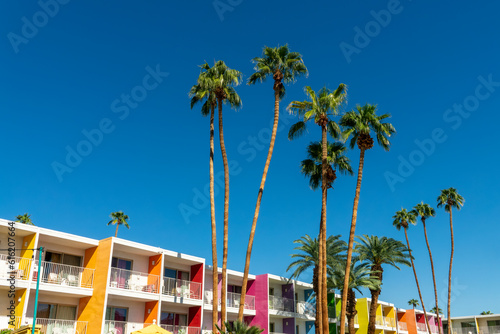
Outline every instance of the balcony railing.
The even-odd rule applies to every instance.
[[[316,309],[314,304],[303,301],[300,301],[296,303],[296,313],[305,315],[313,317],[315,317],[316,313]]]
[[[479,329],[480,334],[500,334],[500,326],[481,326]]]
[[[31,259],[18,257],[10,257],[5,254],[0,254],[0,279],[7,279],[12,275],[18,280],[28,280],[29,275],[31,267]]]
[[[141,291],[151,293],[158,293],[159,278],[157,275],[153,275],[134,271],[117,268],[111,268],[110,288],[111,287],[130,290],[137,291]]]
[[[407,327],[407,323],[405,322],[398,321],[398,329],[404,331],[408,331]]]
[[[36,325],[40,325],[41,329],[40,333],[47,334],[86,334],[87,332],[88,322],[83,321],[63,320],[54,319],[36,318]],[[27,325],[31,326],[33,319],[31,318],[26,318],[25,321]]]
[[[415,324],[417,325],[417,330],[420,331],[426,332],[427,331],[427,327],[425,323],[419,323]]]
[[[396,326],[395,318],[391,317],[386,317],[388,316],[384,317],[384,322],[386,327],[388,327],[395,328]]]
[[[290,299],[282,297],[274,296],[270,295],[269,298],[269,309],[277,310],[281,311],[294,312],[294,303],[293,299]]]
[[[133,332],[141,329],[146,326],[148,326],[143,323],[120,321],[110,320],[105,320],[104,327],[103,331],[101,332],[104,334],[129,334]]]
[[[477,331],[475,327],[460,327],[458,328],[452,328],[452,330],[453,334],[477,334]]]
[[[43,261],[42,261],[40,282],[65,286],[88,288],[93,288],[94,269],[80,267]],[[37,281],[38,271],[38,261],[35,261],[35,264],[33,277],[33,281]]]
[[[439,331],[438,326],[434,324],[429,324],[429,327],[432,333],[438,333]]]
[[[186,326],[166,325],[161,324],[160,327],[174,334],[200,334],[201,332],[201,328],[197,327]]]
[[[376,315],[376,325],[380,326],[384,326],[384,317],[380,315]]]
[[[239,308],[241,296],[241,294],[237,293],[228,292],[227,295],[227,307],[235,308]],[[251,310],[255,310],[255,296],[247,295],[245,297],[245,304],[244,309]]]
[[[202,295],[201,292],[202,288],[201,283],[193,282],[185,280],[176,279],[170,278],[164,278],[164,282],[162,292],[165,295],[175,296],[175,297],[201,300]]]

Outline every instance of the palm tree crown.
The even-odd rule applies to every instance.
[[[308,158],[301,162],[301,172],[307,177],[309,177],[310,188],[314,190],[318,189],[322,180],[322,147],[321,142],[312,142],[307,146]],[[328,157],[327,155],[328,168],[327,177],[328,187],[331,188],[333,183],[336,178],[336,172],[337,168],[342,174],[347,174],[352,175],[353,173],[350,163],[350,159],[345,154],[346,148],[342,143],[336,142],[328,143]]]
[[[423,223],[424,222],[425,222],[427,218],[434,217],[436,213],[434,208],[433,208],[428,204],[422,202],[414,206],[412,211],[416,217],[420,216]]]
[[[347,100],[347,86],[341,83],[335,91],[331,91],[325,87],[320,89],[317,93],[312,90],[310,86],[306,86],[304,90],[310,101],[292,101],[287,108],[290,113],[296,114],[304,119],[291,126],[288,135],[290,140],[298,137],[304,133],[306,129],[306,122],[313,119],[317,125],[326,126],[328,133],[334,138],[338,138],[341,132],[338,124],[331,119],[332,116],[338,115],[339,107]]]
[[[414,308],[418,306],[419,306],[419,301],[416,299],[412,299],[408,301],[408,305],[412,306]]]
[[[34,224],[31,219],[29,214],[28,213],[24,213],[26,214],[16,216],[16,222],[17,222],[28,225],[34,225]]]
[[[344,128],[343,136],[346,141],[351,136],[350,146],[351,150],[357,143],[359,148],[368,149],[373,148],[373,139],[371,139],[370,132],[373,131],[379,144],[388,152],[390,145],[389,137],[395,133],[395,129],[391,123],[385,123],[381,121],[390,117],[390,114],[384,114],[380,116],[376,115],[376,106],[374,105],[367,104],[362,107],[358,105],[356,111],[352,110],[343,115],[340,121],[340,125]]]
[[[108,223],[107,225],[117,225],[116,227],[115,238],[117,235],[119,225],[124,225],[128,230],[130,227],[128,223],[129,217],[126,213],[125,215],[123,211],[119,211],[117,212],[113,212],[110,214],[110,218],[112,218]]]
[[[286,271],[288,271],[295,268],[291,276],[291,278],[297,279],[306,270],[318,265],[319,255],[319,243],[317,238],[312,238],[307,234],[298,239],[293,242],[298,245],[293,249],[301,253],[292,254],[291,257],[296,260],[289,265]],[[340,239],[340,235],[330,236],[327,239],[327,261],[331,266],[337,261],[341,260],[343,255],[340,254],[346,250],[346,242]]]
[[[359,258],[354,257],[351,263],[350,275],[348,288],[355,290],[362,294],[361,288],[366,288],[372,290],[380,289],[381,282],[373,274],[375,273],[370,268],[369,263],[365,262],[359,262]],[[328,271],[329,275],[328,288],[332,288],[342,290],[344,287],[343,282],[344,284],[345,270],[346,265],[345,261],[340,261],[338,265],[329,266]]]
[[[444,204],[445,210],[446,212],[450,212],[450,208],[455,208],[459,211],[464,204],[464,198],[459,194],[455,188],[448,188],[450,189],[446,189],[442,190],[440,195],[438,196],[437,201],[437,207],[439,208],[443,206]]]
[[[273,48],[269,47],[264,47],[262,56],[254,58],[253,61],[255,64],[255,72],[250,77],[248,81],[248,85],[258,82],[262,82],[266,80],[268,76],[272,76],[274,80],[274,84],[273,88],[278,94],[281,100],[285,94],[285,87],[282,83],[291,83],[295,82],[297,77],[304,75],[307,75],[307,69],[303,62],[302,57],[298,52],[290,52],[288,45],[284,45]]]
[[[436,306],[434,307],[430,310],[430,312],[435,314],[439,313],[437,312],[438,310],[440,315],[441,314],[443,313],[441,308],[437,308]]]
[[[393,226],[395,226],[398,231],[403,227],[405,230],[409,225],[410,224],[415,225],[416,223],[416,217],[415,213],[411,211],[407,211],[406,209],[402,208],[401,210],[396,212],[396,213],[393,217]]]
[[[357,238],[355,250],[361,261],[366,261],[372,265],[372,267],[380,267],[384,264],[388,264],[399,270],[400,269],[398,265],[402,264],[406,266],[411,266],[407,247],[402,242],[392,238],[364,235]]]

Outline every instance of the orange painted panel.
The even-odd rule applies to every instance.
[[[412,309],[406,311],[406,320],[408,332],[410,334],[417,334],[417,329],[416,322],[415,311]]]
[[[94,265],[95,269],[93,280],[93,295],[90,297],[84,297],[80,299],[79,304],[78,321],[88,321],[89,325],[87,330],[87,334],[101,334],[102,320],[105,313],[105,304],[107,289],[107,279],[110,266],[112,251],[112,238],[100,240],[98,248],[93,247],[85,251],[85,267],[91,270]]]
[[[145,307],[144,324],[150,324],[154,323],[153,320],[156,320],[156,323],[159,324],[157,317],[158,315],[159,301],[151,301],[145,303]]]

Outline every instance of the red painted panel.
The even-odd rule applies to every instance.
[[[194,307],[190,307],[189,309],[188,322],[188,326],[193,327],[201,327],[201,319],[202,311],[200,306],[196,306]]]

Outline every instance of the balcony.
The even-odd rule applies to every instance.
[[[437,325],[433,324],[429,324],[429,327],[432,333],[439,333],[439,330]]]
[[[311,317],[315,317],[316,315],[316,308],[314,304],[303,301],[300,301],[296,303],[296,313],[298,314],[305,315]]]
[[[458,328],[452,328],[452,333],[455,334],[477,334],[477,331],[475,327],[460,327]]]
[[[269,309],[274,310],[281,311],[294,312],[294,303],[293,299],[290,299],[282,297],[274,296],[270,295],[269,298]]]
[[[384,317],[380,315],[376,315],[376,323],[375,321],[376,326],[384,326]]]
[[[415,324],[417,325],[417,331],[427,332],[427,327],[425,323],[419,323]]]
[[[81,321],[65,320],[39,318],[38,318],[36,320],[36,325],[40,325],[41,329],[40,333],[47,334],[86,334],[87,330],[88,322]],[[31,326],[33,319],[31,318],[26,318],[25,321],[28,326]]]
[[[235,308],[239,308],[241,296],[241,294],[237,293],[228,292],[227,295],[227,307]],[[255,310],[255,296],[246,295],[245,298],[245,304],[244,309],[251,310]]]
[[[479,330],[480,334],[500,334],[500,326],[481,326]]]
[[[93,287],[94,269],[90,269],[86,268],[42,261],[40,282],[42,283],[53,284],[63,286],[68,286],[92,289]],[[37,281],[38,271],[38,261],[35,261],[35,265],[33,277],[33,281]]]
[[[359,325],[358,316],[359,315],[355,315],[354,320],[354,324],[355,326]],[[346,315],[345,319],[345,323],[346,327],[348,324],[348,320]]]
[[[146,326],[142,323],[129,322],[123,321],[105,320],[104,327],[104,328],[102,332],[104,334],[129,334],[133,332],[141,329],[145,327]]]
[[[164,278],[164,283],[162,289],[162,294],[182,298],[201,300],[202,298],[202,287],[201,283],[193,282],[184,280],[169,278]]]
[[[180,326],[172,325],[160,325],[160,327],[174,334],[200,334],[201,332],[201,328],[197,327]]]
[[[152,293],[158,293],[159,276],[134,271],[117,268],[111,268],[111,277],[109,285],[110,287],[115,288]]]
[[[18,257],[10,257],[5,254],[0,254],[0,279],[8,279],[12,274],[18,280],[28,280],[29,275],[31,266],[31,259],[24,258]]]
[[[398,321],[398,329],[401,331],[408,331],[407,327],[407,323],[406,322],[402,322]]]
[[[384,323],[386,327],[392,328],[396,328],[396,323],[395,318],[391,317],[386,317],[388,316],[384,317]]]

